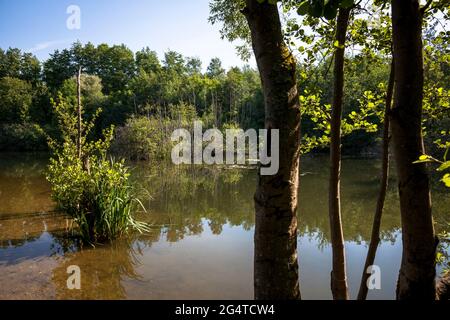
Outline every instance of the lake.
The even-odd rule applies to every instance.
[[[254,221],[253,199],[257,171],[249,168],[225,168],[136,163],[132,164],[132,177],[148,212],[139,214],[138,218],[151,224],[152,232],[145,234],[132,234],[128,237],[93,248],[80,245],[70,234],[71,220],[56,210],[50,196],[50,187],[44,178],[48,157],[44,154],[0,154],[0,299],[253,299],[253,243]],[[300,288],[303,299],[331,299],[330,283],[331,255],[328,215],[328,161],[326,157],[303,158],[299,203],[299,229],[298,246],[300,273]],[[349,284],[352,299],[356,297],[369,241],[378,190],[380,162],[367,159],[345,159],[343,163],[342,206]],[[401,233],[395,175],[392,174],[382,225],[382,240],[375,263],[381,268],[381,290],[369,291],[369,299],[394,299],[396,282],[401,258]],[[433,186],[433,207],[437,231],[443,231],[450,220],[450,199],[448,191],[435,182]],[[67,290],[67,266],[76,265],[81,268],[81,290]],[[446,256],[450,251],[444,248],[443,252]],[[439,273],[444,265],[438,265]]]

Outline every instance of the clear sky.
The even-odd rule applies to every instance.
[[[208,0],[0,0],[0,48],[16,47],[35,54],[39,59],[44,60],[56,49],[69,47],[71,43],[79,39],[82,43],[91,42],[97,45],[101,43],[116,44],[126,44],[132,51],[137,51],[146,46],[157,51],[161,58],[164,52],[170,49],[177,51],[186,56],[195,56],[201,58],[204,69],[212,57],[220,57],[225,67],[244,65],[237,55],[233,45],[226,40],[220,40],[219,26],[212,26],[207,20],[209,13]],[[81,11],[81,25],[79,30],[71,30],[67,28],[66,23],[70,15],[66,12],[69,5],[77,5]]]

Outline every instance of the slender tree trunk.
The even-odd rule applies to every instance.
[[[283,39],[280,20],[277,6],[267,2],[261,3],[256,0],[246,0],[246,7],[243,11],[248,21],[250,27],[254,52],[261,77],[265,101],[265,126],[267,130],[279,129],[279,148],[280,160],[278,173],[272,176],[259,176],[255,200],[255,209],[256,213],[255,224],[254,287],[256,299],[300,299],[298,271],[297,246],[297,204],[299,169],[300,141],[300,110],[296,79],[296,62]]]
[[[435,261],[437,241],[435,235],[432,215],[429,182],[426,164],[413,164],[424,152],[422,131],[423,75],[422,18],[418,0],[392,0],[393,37],[395,68],[395,83],[394,104],[391,114],[391,123],[395,160],[398,178],[401,213],[403,248],[403,253],[397,288],[397,299],[435,299],[436,294],[435,281]]]
[[[374,264],[377,249],[380,242],[380,236],[381,220],[388,186],[389,170],[389,147],[390,139],[389,135],[390,131],[390,121],[389,114],[391,109],[394,87],[394,77],[395,75],[394,60],[392,61],[386,96],[384,122],[382,152],[382,164],[380,184],[380,188],[377,201],[372,230],[371,239],[361,280],[358,296],[358,300],[364,300],[367,298],[368,290],[367,281],[370,276],[367,272],[368,267]]]
[[[331,118],[331,135],[330,158],[329,202],[329,215],[333,256],[333,268],[331,274],[331,287],[334,300],[347,300],[349,297],[346,274],[345,250],[341,216],[340,189],[341,153],[341,126],[344,90],[344,66],[345,42],[350,13],[350,9],[346,9],[340,8],[337,19],[336,38],[339,47],[335,50],[334,73],[334,87],[333,104]]]
[[[82,150],[81,146],[82,142],[82,116],[81,95],[81,66],[80,66],[78,71],[77,80],[77,119],[78,117],[77,123],[77,150],[79,159],[83,158],[82,157]]]

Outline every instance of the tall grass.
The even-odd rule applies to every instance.
[[[145,210],[141,203],[134,195],[134,191],[129,179],[129,173],[123,162],[117,162],[111,159],[91,157],[89,170],[84,170],[80,161],[75,157],[71,157],[66,152],[51,160],[47,177],[52,186],[52,196],[59,208],[67,213],[72,217],[79,228],[76,230],[85,242],[93,243],[106,241],[122,236],[128,232],[134,230],[140,232],[148,231],[148,225],[137,221],[133,217],[133,213],[140,209]]]

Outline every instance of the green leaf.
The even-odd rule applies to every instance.
[[[345,47],[344,45],[340,45],[339,41],[337,39],[333,44],[334,47],[340,49],[344,49]]]
[[[450,188],[450,174],[446,174],[441,181],[444,182],[445,186]]]
[[[416,161],[412,163],[417,164],[424,163],[433,162],[433,161],[432,157],[431,157],[427,155],[421,155],[417,161]]]
[[[450,168],[450,161],[446,161],[448,162],[445,162],[442,164],[440,166],[437,170],[438,171],[444,171]]]

